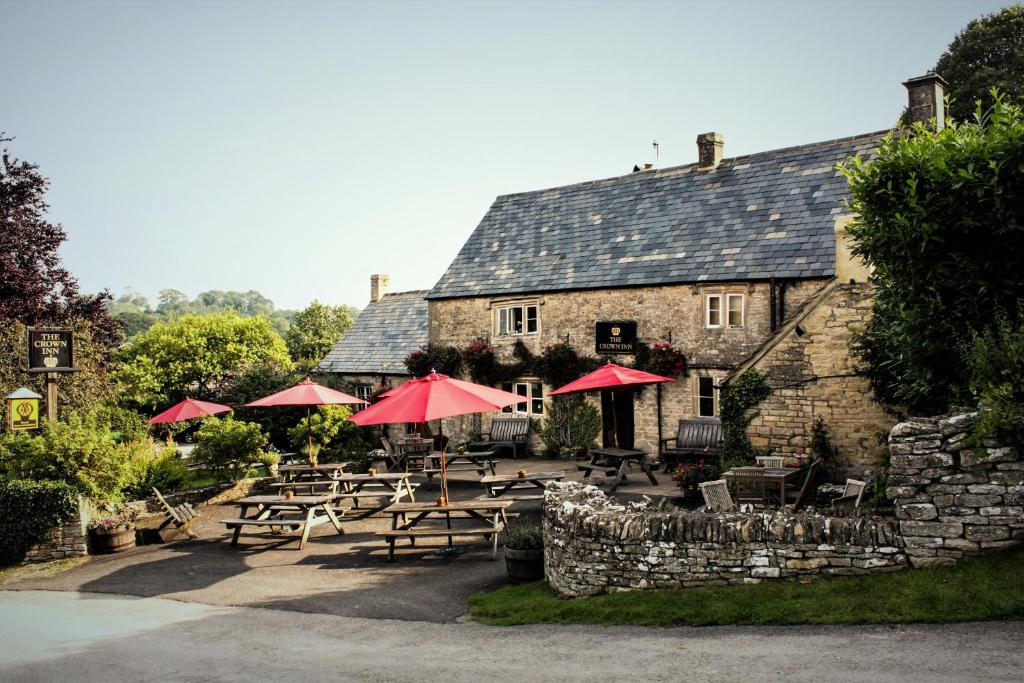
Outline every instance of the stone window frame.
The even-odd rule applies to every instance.
[[[741,329],[745,327],[745,294],[730,292],[725,294],[725,307],[723,313],[725,317],[724,321],[725,325],[728,329]],[[735,325],[731,323],[730,318],[732,311],[732,301],[736,298],[740,300],[739,309],[739,315],[740,317],[739,324]]]
[[[722,322],[723,310],[722,304],[725,295],[722,293],[714,293],[710,294],[705,294],[704,307],[704,327],[710,329],[719,329],[723,328]],[[718,323],[714,324],[711,323],[711,300],[717,300],[718,304],[717,311],[718,319]]]
[[[527,397],[525,410],[520,408],[521,404],[515,404],[502,409],[503,414],[525,415],[529,417],[544,418],[544,386],[540,379],[535,377],[521,377],[501,384],[501,389]],[[519,394],[518,386],[525,387],[526,394]],[[539,396],[533,390],[539,387]],[[535,406],[539,403],[539,411],[535,411]]]
[[[698,417],[717,417],[719,412],[719,378],[712,375],[698,375],[694,377],[693,395],[694,399],[694,415]],[[707,380],[708,378],[712,383],[712,389],[713,413],[710,415],[703,414],[701,408],[701,400],[704,396],[701,393],[701,380]]]
[[[745,328],[745,319],[746,297],[745,293],[722,291],[711,293],[705,293],[704,298],[704,327],[708,329],[723,330],[729,329],[736,330]],[[738,298],[740,303],[738,311],[740,318],[739,324],[731,324],[729,319],[732,302]],[[711,321],[712,309],[711,300],[718,302],[716,311],[718,322],[713,324]]]
[[[540,309],[541,303],[539,299],[516,299],[491,302],[492,318],[492,328],[494,337],[499,338],[534,336],[541,334],[541,322]],[[524,331],[518,332],[511,329],[511,312],[511,311],[519,308]],[[509,311],[506,318],[507,332],[501,333],[501,315],[503,311]],[[529,312],[530,308],[534,309],[534,330],[530,331],[529,326],[530,317]]]

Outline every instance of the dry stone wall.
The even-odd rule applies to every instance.
[[[39,563],[62,559],[87,556],[88,552],[87,547],[87,526],[91,512],[91,508],[86,501],[80,499],[77,510],[66,518],[58,525],[50,529],[41,541],[29,548],[21,562],[28,563]]]
[[[1024,464],[1015,450],[988,438],[979,446],[972,445],[971,431],[977,419],[977,412],[960,411],[948,416],[916,419],[895,425],[889,436],[890,462],[887,497],[893,500],[908,556],[915,567],[951,564],[965,556],[1012,546],[1024,542]]]
[[[545,575],[550,586],[564,596],[592,595],[611,591],[750,583],[771,579],[819,575],[851,575],[903,569],[908,563],[902,548],[896,520],[876,517],[835,518],[811,513],[755,513],[661,512],[636,504],[620,505],[596,488],[575,483],[551,484],[546,489],[544,511]]]

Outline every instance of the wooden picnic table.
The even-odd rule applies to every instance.
[[[732,467],[721,475],[727,482],[736,486],[745,481],[749,481],[756,477],[765,484],[777,485],[779,489],[779,495],[780,505],[786,502],[785,492],[787,484],[799,475],[801,469],[788,467],[776,468],[770,468],[751,466]]]
[[[349,499],[352,504],[351,508],[335,508],[336,512],[341,511],[350,517],[353,510],[357,510],[361,513],[356,519],[365,518],[382,511],[390,505],[400,502],[402,498],[408,497],[410,501],[415,502],[415,485],[410,482],[410,472],[379,472],[374,474],[365,473],[361,474],[343,473],[332,478],[332,482],[338,487],[337,494],[338,501]],[[362,508],[359,502],[368,499],[384,500],[381,504]]]
[[[623,481],[628,481],[628,469],[630,464],[636,462],[647,476],[651,484],[656,486],[658,483],[643,451],[617,448],[595,448],[589,450],[591,457],[590,462],[576,465],[578,469],[583,471],[585,477],[589,477],[594,469],[599,470],[606,475],[615,475],[608,492],[614,491]]]
[[[493,498],[503,497],[507,494],[522,490],[538,489],[543,491],[547,483],[551,481],[561,481],[567,474],[563,471],[557,472],[546,472],[526,473],[524,477],[517,474],[509,474],[485,476],[480,480],[487,490],[487,496]],[[543,492],[539,495],[514,495],[511,499],[515,501],[538,499],[543,499]]]
[[[330,493],[310,495],[296,495],[289,498],[283,495],[256,495],[243,498],[236,501],[240,508],[239,517],[222,520],[229,530],[233,530],[231,545],[236,545],[243,526],[253,526],[289,528],[302,531],[299,541],[299,550],[304,547],[312,527],[330,521],[340,535],[344,533],[340,523],[331,506],[338,494]],[[256,509],[252,516],[246,515],[251,507]]]
[[[316,479],[329,478],[335,475],[342,473],[345,467],[349,466],[350,462],[340,462],[336,463],[319,463],[315,466],[304,464],[283,465],[278,467],[279,474],[284,481],[307,479]]]
[[[451,453],[433,452],[427,456],[423,472],[428,477],[428,482],[432,482],[433,476],[441,472],[440,465],[443,454],[446,472],[461,471],[475,471],[483,477],[489,469],[492,476],[496,473],[496,462],[494,458],[496,450],[484,451],[457,453]]]
[[[440,506],[432,502],[415,502],[397,503],[386,508],[384,512],[392,514],[392,524],[389,530],[377,532],[378,536],[386,538],[389,545],[388,562],[394,562],[395,541],[400,537],[408,537],[411,545],[415,546],[415,539],[425,537],[447,537],[449,548],[453,547],[453,537],[480,536],[492,540],[492,560],[496,559],[498,534],[507,527],[506,510],[514,501],[493,499],[455,502]],[[433,522],[444,520],[445,527],[428,525],[420,526],[423,522]],[[453,521],[460,522],[468,521],[476,523],[468,527],[453,526]]]

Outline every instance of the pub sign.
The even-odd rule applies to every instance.
[[[40,422],[40,395],[26,388],[20,388],[3,398],[6,402],[7,428],[12,431],[38,429]]]
[[[64,328],[28,328],[28,342],[29,372],[70,372],[76,370],[73,366],[73,330]]]
[[[632,354],[636,353],[637,335],[637,323],[633,321],[601,321],[596,323],[596,353],[601,354]]]

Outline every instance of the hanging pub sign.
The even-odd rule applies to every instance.
[[[73,330],[64,328],[28,328],[28,344],[29,372],[72,372],[76,370],[73,366]]]
[[[598,321],[596,325],[596,353],[601,354],[632,354],[636,353],[637,333],[637,323],[633,321]]]

